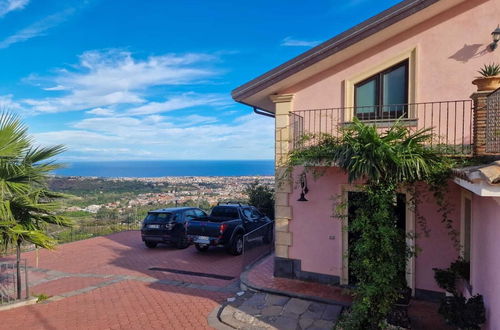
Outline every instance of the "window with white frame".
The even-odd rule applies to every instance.
[[[463,215],[462,213],[461,233],[461,237],[462,257],[469,265],[468,273],[469,277],[465,279],[470,282],[470,272],[471,252],[472,225],[472,200],[470,195],[465,195],[462,200],[463,206],[462,204]]]

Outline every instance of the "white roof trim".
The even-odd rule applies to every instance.
[[[500,185],[491,185],[483,181],[479,181],[474,183],[455,177],[454,180],[455,183],[464,188],[479,196],[486,197],[500,197]]]

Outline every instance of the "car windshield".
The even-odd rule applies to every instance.
[[[172,213],[148,213],[144,221],[144,223],[163,222],[167,222],[171,220],[172,217]]]
[[[234,207],[230,207],[218,206],[213,208],[211,213],[211,217],[216,217],[230,219],[235,219],[239,218],[238,210]]]

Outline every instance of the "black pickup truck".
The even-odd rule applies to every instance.
[[[220,246],[225,247],[228,252],[233,255],[240,255],[243,251],[243,239],[244,235],[259,228],[263,228],[262,233],[262,238],[265,243],[271,243],[273,236],[273,221],[266,217],[253,206],[243,205],[239,204],[220,204],[214,207],[209,216],[204,218],[194,219],[189,222],[187,226],[187,232],[189,241],[194,244],[199,251],[206,251],[211,246]],[[266,228],[261,226],[267,225]]]

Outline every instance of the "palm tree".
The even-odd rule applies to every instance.
[[[291,166],[305,164],[321,164],[338,166],[346,171],[350,183],[359,180],[365,180],[369,183],[391,182],[397,184],[422,181],[434,175],[437,170],[447,170],[451,164],[451,160],[443,156],[434,149],[428,146],[433,136],[430,129],[424,129],[413,132],[399,122],[395,124],[385,132],[375,126],[366,124],[354,117],[352,124],[345,127],[339,138],[324,134],[318,138],[320,143],[291,152],[290,161]]]
[[[48,224],[67,226],[71,224],[68,220],[59,216],[55,212],[57,208],[56,200],[63,196],[48,190],[47,181],[50,172],[61,166],[49,160],[64,151],[64,147],[59,145],[51,147],[34,147],[32,141],[27,132],[27,127],[14,115],[3,113],[0,118],[0,241],[4,247],[11,245],[16,245],[17,283],[18,283],[17,294],[19,299],[21,295],[20,267],[21,247],[22,242],[28,242],[44,248],[52,248],[56,242],[45,232]]]
[[[349,222],[348,229],[359,234],[359,238],[349,253],[352,257],[349,265],[358,280],[355,302],[347,321],[340,326],[344,329],[378,329],[383,327],[383,322],[406,285],[404,277],[406,262],[412,253],[406,245],[404,232],[397,228],[395,205],[398,189],[403,185],[410,185],[419,181],[430,181],[449,172],[453,162],[429,146],[432,136],[429,130],[412,131],[398,122],[385,131],[372,125],[368,125],[355,118],[352,124],[345,127],[339,138],[328,135],[319,136],[316,144],[293,151],[290,155],[289,162],[291,166],[308,164],[326,166],[336,166],[341,168],[347,173],[349,182],[365,182],[362,189],[365,193],[362,203],[357,209],[354,219]]]

